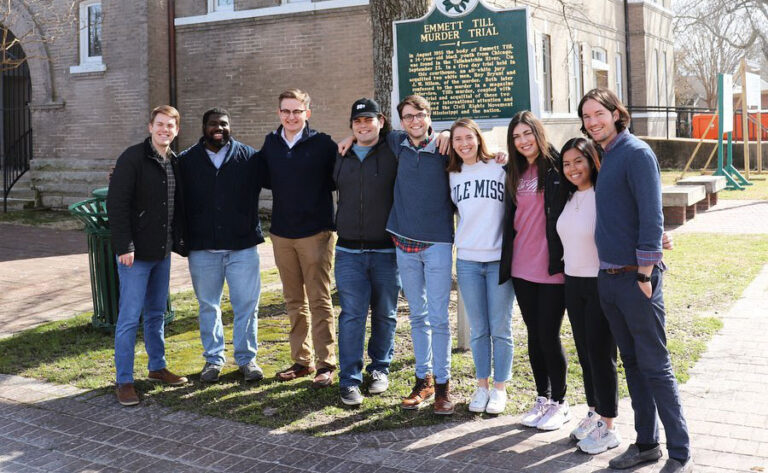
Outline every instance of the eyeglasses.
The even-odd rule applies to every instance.
[[[407,114],[403,116],[402,117],[402,121],[408,123],[412,122],[416,117],[420,121],[424,121],[428,116],[428,114],[424,112],[420,112],[416,114]]]
[[[305,111],[306,113],[306,109],[300,109],[292,110],[284,109],[280,109],[279,112],[282,117],[296,116],[297,117],[301,116]]]

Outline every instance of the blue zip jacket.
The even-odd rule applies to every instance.
[[[282,126],[267,135],[259,153],[262,166],[261,178],[262,186],[272,190],[273,196],[272,218],[270,232],[284,238],[302,238],[314,235],[322,231],[335,229],[334,222],[332,193],[334,189],[333,173],[337,152],[337,146],[329,135],[310,129],[308,121],[299,140],[290,150],[282,137]]]
[[[239,250],[251,247],[264,241],[258,215],[260,190],[258,172],[258,156],[255,149],[233,139],[230,140],[231,145],[219,170],[214,166],[201,139],[198,143],[182,153],[179,158],[181,181],[184,188],[187,237],[187,245],[190,250]]]
[[[415,149],[404,131],[392,131],[387,136],[387,142],[393,152],[398,159],[398,167],[394,191],[394,201],[387,223],[387,231],[396,235],[417,241],[435,243],[452,243],[454,234],[453,213],[448,174],[446,170],[447,156],[438,153],[434,137],[425,148]]]

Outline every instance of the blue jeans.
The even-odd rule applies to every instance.
[[[499,261],[487,262],[478,262],[458,259],[456,263],[459,288],[463,299],[470,327],[470,345],[478,379],[488,379],[491,374],[491,357],[493,357],[493,380],[498,383],[505,382],[511,379],[514,348],[512,325],[514,290],[511,279],[499,286]]]
[[[598,291],[602,307],[621,354],[634,413],[638,443],[655,443],[659,441],[658,418],[662,421],[666,433],[669,456],[682,461],[690,458],[690,440],[675,377],[666,345],[665,316],[662,288],[662,271],[655,266],[651,275],[652,293],[650,300],[643,294],[638,285],[635,271],[612,275],[601,269],[598,276]]]
[[[368,343],[368,352],[371,362],[366,368],[369,373],[375,370],[389,374],[389,366],[394,353],[394,338],[396,326],[397,300],[401,286],[395,254],[376,252],[351,253],[337,249],[335,259],[335,277],[341,308],[338,339],[339,343],[340,387],[359,386],[362,382],[363,357],[366,322],[369,306],[371,310],[371,333]]]
[[[163,259],[156,261],[135,260],[131,267],[117,263],[120,286],[119,313],[115,331],[115,352],[116,380],[118,384],[133,383],[134,351],[139,320],[143,313],[143,334],[145,347],[148,357],[148,371],[157,371],[166,367],[164,340],[164,316],[167,306],[170,271],[170,255]]]
[[[255,358],[257,351],[258,306],[260,294],[260,282],[259,259],[257,246],[244,249],[223,252],[191,251],[188,258],[189,267],[194,289],[199,305],[199,322],[201,339],[204,350],[203,355],[207,362],[218,365],[226,363],[224,333],[220,305],[225,279],[229,288],[229,296],[234,314],[233,331],[234,358],[239,367],[245,365]]]
[[[416,376],[423,379],[428,373],[433,373],[437,383],[444,384],[450,377],[451,355],[451,339],[448,308],[452,277],[452,244],[438,243],[417,253],[409,253],[396,249],[398,267],[400,271],[404,292],[408,301],[410,312],[411,331],[414,350]]]

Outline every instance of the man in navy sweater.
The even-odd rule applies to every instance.
[[[262,178],[263,186],[272,190],[273,198],[272,221],[270,231],[277,266],[281,279],[287,311],[291,325],[290,342],[293,365],[277,374],[278,381],[286,381],[309,375],[317,370],[312,386],[318,388],[331,386],[336,365],[333,309],[331,298],[331,270],[335,238],[334,233],[332,192],[334,188],[333,175],[337,146],[329,136],[311,129],[308,122],[311,115],[309,94],[297,89],[289,89],[280,94],[278,113],[281,123],[277,130],[268,134],[260,151],[260,161],[263,167]],[[310,312],[314,358],[308,343]]]
[[[630,468],[640,463],[658,460],[662,454],[659,446],[658,417],[665,427],[669,457],[661,473],[692,471],[689,436],[676,381],[666,346],[665,314],[662,290],[662,243],[663,221],[659,164],[649,146],[628,132],[630,117],[627,110],[612,91],[600,88],[589,91],[582,99],[577,110],[582,122],[582,131],[590,136],[603,150],[602,163],[596,187],[597,215],[595,237],[600,263],[598,287],[602,307],[621,353],[635,416],[636,443],[609,463],[612,469]]]
[[[180,168],[186,199],[187,243],[190,251],[188,259],[190,273],[199,306],[199,321],[205,361],[200,377],[202,382],[216,382],[225,363],[225,345],[220,306],[224,281],[228,284],[230,298],[234,314],[233,333],[234,357],[246,381],[259,381],[264,375],[255,360],[257,352],[257,316],[260,293],[260,272],[257,245],[263,241],[258,212],[259,183],[257,154],[254,149],[230,138],[230,116],[226,110],[215,108],[204,113],[203,120],[203,136],[198,143],[183,153],[180,158]]]

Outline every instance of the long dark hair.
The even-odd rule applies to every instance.
[[[568,201],[577,190],[577,187],[566,178],[563,167],[563,159],[566,152],[572,149],[576,150],[584,157],[588,160],[590,169],[590,179],[593,187],[596,185],[598,173],[600,168],[600,159],[597,149],[591,140],[581,137],[569,139],[562,148],[560,154],[561,158],[558,163],[562,181],[561,190],[565,199]]]
[[[538,179],[537,192],[543,192],[547,170],[551,168],[557,168],[555,152],[549,143],[542,122],[529,111],[525,110],[517,113],[512,119],[508,127],[507,140],[508,151],[510,156],[510,161],[507,167],[507,188],[512,199],[516,204],[516,194],[521,175],[528,169],[529,165],[526,157],[518,152],[514,142],[513,134],[516,127],[520,124],[528,125],[532,131],[539,150],[539,155],[536,159],[535,163],[538,169],[537,174]]]
[[[451,145],[449,151],[449,158],[446,170],[449,172],[461,172],[463,161],[453,147],[452,142],[455,128],[462,127],[468,129],[474,133],[478,142],[477,157],[478,161],[485,162],[494,157],[488,150],[485,140],[479,127],[475,121],[469,118],[460,118],[453,123],[450,129],[450,135]]]

